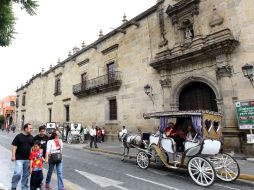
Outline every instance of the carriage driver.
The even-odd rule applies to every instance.
[[[177,152],[183,152],[184,150],[184,143],[186,138],[186,134],[183,131],[180,126],[175,124],[175,126],[171,121],[165,131],[167,137],[169,137],[173,138],[176,143],[176,146]]]

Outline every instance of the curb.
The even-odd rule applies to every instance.
[[[117,152],[105,150],[104,149],[96,148],[83,147],[83,149],[88,150],[92,152],[101,152],[103,153],[115,155],[122,156],[122,154]],[[254,175],[242,174],[240,174],[238,179],[250,181],[254,181]],[[130,158],[137,158],[134,156],[130,156]]]
[[[242,174],[240,174],[239,179],[247,180],[250,181],[254,181],[254,175]]]

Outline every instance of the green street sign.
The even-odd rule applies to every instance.
[[[239,129],[254,129],[254,100],[249,100],[247,101],[240,101],[235,103],[236,109],[237,118],[239,127]]]

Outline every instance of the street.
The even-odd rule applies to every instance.
[[[63,175],[66,180],[76,185],[78,189],[97,190],[97,189],[110,190],[120,190],[118,189],[127,190],[154,190],[152,189],[161,190],[167,189],[178,190],[189,190],[196,189],[194,190],[205,189],[198,186],[192,181],[187,172],[183,170],[171,171],[162,168],[154,167],[144,170],[140,169],[135,163],[134,159],[122,162],[119,156],[110,155],[88,151],[81,148],[85,145],[77,145],[79,144],[70,145],[64,144],[64,158]],[[213,185],[207,189],[235,190],[244,189],[253,189],[253,185],[239,181],[231,183],[225,183],[218,180]],[[3,132],[0,132],[0,146],[10,150],[12,140],[16,134]]]

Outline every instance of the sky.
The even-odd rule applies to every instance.
[[[34,75],[42,71],[40,69],[48,70],[50,65],[56,65],[59,58],[62,61],[68,57],[68,52],[75,46],[80,48],[83,41],[88,45],[98,39],[99,30],[102,29],[104,35],[121,25],[124,12],[129,20],[156,4],[156,0],[71,0],[38,0],[39,6],[36,16],[30,16],[23,10],[18,5],[14,5],[14,11],[16,19],[15,31],[17,32],[13,41],[9,47],[0,47],[0,100],[9,95],[14,95],[17,88],[24,84]]]

